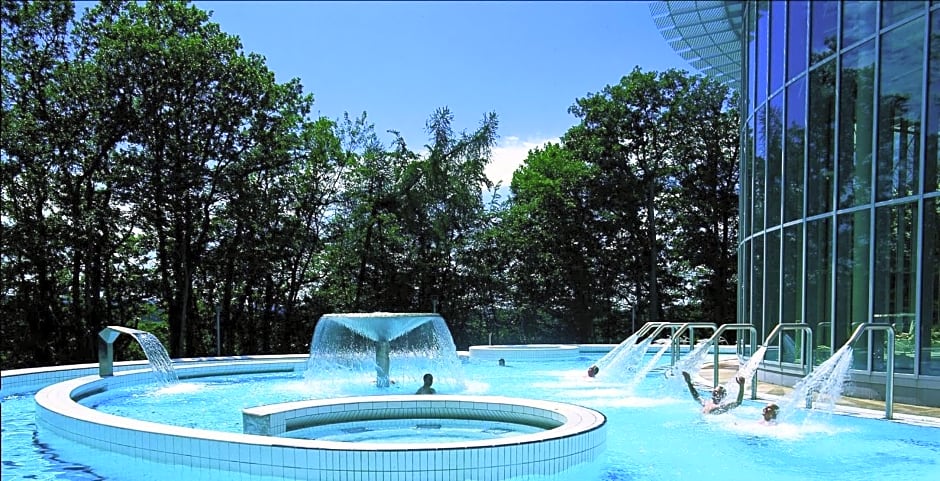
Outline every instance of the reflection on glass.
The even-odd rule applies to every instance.
[[[764,276],[764,235],[754,236],[752,243],[752,265],[751,288],[751,321],[755,326],[758,332],[758,338],[763,339],[767,333],[764,329],[763,314],[764,300],[763,296],[764,290],[763,286]]]
[[[871,1],[849,1],[842,3],[843,11],[842,22],[843,20],[842,42],[843,48],[847,47],[875,33],[876,22],[877,2]]]
[[[837,219],[836,261],[836,317],[841,323],[840,330],[847,336],[851,334],[857,326],[868,321],[868,299],[870,238],[869,234],[870,210],[866,209],[840,215]]]
[[[751,188],[752,184],[752,169],[754,149],[754,117],[752,116],[745,124],[744,132],[742,132],[742,148],[743,153],[739,176],[740,176],[739,182],[742,187],[741,189],[739,205],[740,217],[740,224],[739,228],[741,232],[746,234],[751,232],[752,216],[751,212],[752,200]]]
[[[755,106],[756,81],[757,75],[757,52],[756,17],[756,4],[753,2],[748,2],[746,19],[747,25],[745,31],[747,34],[747,76],[748,86],[746,100],[745,112],[751,113]]]
[[[785,28],[786,24],[785,17],[785,12],[786,2],[771,2],[771,24],[770,39],[769,70],[770,77],[769,84],[769,88],[771,95],[779,89],[783,85],[784,77]]]
[[[806,76],[788,85],[786,90],[787,94],[785,152],[785,178],[784,207],[784,220],[789,221],[799,218],[803,215],[803,190],[804,152],[806,129]]]
[[[917,191],[919,139],[923,73],[923,18],[884,34],[881,43],[878,136],[877,199],[884,200],[912,195]]]
[[[810,52],[811,65],[815,64],[823,60],[836,51],[837,45],[837,20],[839,3],[832,1],[815,1],[810,3],[811,53]]]
[[[940,11],[934,11],[931,16],[929,54],[929,68],[926,127],[927,131],[927,139],[925,147],[925,165],[924,192],[934,192],[940,190],[940,177],[937,172],[940,168],[940,149],[937,144],[940,140]]]
[[[782,297],[781,301],[782,307],[782,315],[781,322],[786,323],[802,322],[803,317],[801,313],[803,288],[802,253],[802,224],[798,223],[784,228],[783,235],[783,260]]]
[[[940,202],[936,197],[924,200],[923,233],[923,264],[921,313],[920,374],[925,375],[940,376],[940,241],[936,234],[940,228]]]
[[[752,214],[752,234],[764,230],[765,186],[767,137],[766,132],[765,107],[760,107],[757,112],[755,124],[757,129],[755,135],[755,142],[752,173],[752,203],[753,207]]]
[[[805,322],[812,326],[831,325],[832,268],[831,261],[831,217],[824,217],[806,223],[806,259],[805,276],[806,288],[805,292],[806,312]],[[831,338],[818,335],[817,345],[827,347],[825,356],[817,355],[816,363],[820,363],[830,356],[834,350]],[[847,336],[839,336],[835,341],[836,349],[847,341]],[[820,330],[814,329],[819,334]]]
[[[809,105],[807,176],[806,182],[807,200],[807,215],[810,216],[832,210],[832,198],[835,138],[835,61],[831,60],[810,72]]]
[[[918,12],[923,13],[925,4],[922,0],[892,0],[882,2],[882,23],[883,27],[887,27]]]
[[[738,272],[740,277],[739,281],[738,304],[738,320],[742,323],[749,323],[756,322],[750,316],[750,280],[751,270],[750,265],[751,241],[747,240],[739,249],[738,254]]]
[[[780,224],[781,212],[781,180],[782,170],[783,104],[782,93],[779,93],[768,102],[766,117],[767,124],[766,131],[768,139],[767,150],[767,175],[766,223],[768,227]]]
[[[787,2],[787,14],[788,18],[787,23],[787,79],[789,80],[804,72],[807,67],[807,33],[808,11],[808,2],[804,0],[798,0]]]
[[[766,289],[764,313],[764,325],[767,327],[768,331],[779,323],[780,269],[780,229],[776,229],[766,233],[766,258],[765,265]]]
[[[919,235],[917,231],[917,204],[913,202],[903,204],[878,207],[875,214],[875,232],[876,238],[875,251],[873,305],[873,321],[879,323],[893,324],[897,333],[913,333],[915,329],[916,276],[917,276],[916,256],[917,242]],[[909,351],[896,351],[896,372],[913,373],[913,354],[911,346]],[[884,333],[876,338],[872,354],[873,370],[884,370]],[[901,356],[909,356],[902,360]]]
[[[842,208],[864,204],[871,202],[871,168],[873,144],[874,82],[874,62],[875,58],[874,41],[872,40],[844,54],[841,65],[842,70],[840,92],[840,144],[838,206]]]
[[[758,106],[766,100],[767,96],[768,67],[769,37],[769,22],[767,6],[765,2],[758,2],[757,17],[757,28],[756,33],[757,37],[756,50],[757,69],[756,72],[756,105]]]

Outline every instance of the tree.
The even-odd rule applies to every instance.
[[[463,271],[458,261],[470,246],[475,233],[481,231],[485,220],[481,189],[488,183],[483,171],[489,160],[490,150],[495,140],[497,120],[494,114],[487,114],[476,131],[456,133],[452,130],[453,115],[445,107],[432,114],[427,124],[430,143],[425,146],[427,154],[420,156],[411,150],[397,133],[389,150],[376,139],[372,126],[366,123],[364,117],[354,122],[347,120],[343,137],[352,150],[349,157],[350,171],[344,182],[344,192],[333,228],[334,235],[328,264],[333,268],[325,286],[335,294],[336,305],[351,311],[385,310],[390,311],[429,311],[437,307],[449,315],[453,325],[459,324],[462,312],[455,309],[464,295],[464,286],[460,281]]]
[[[598,265],[599,246],[587,194],[592,176],[592,169],[557,143],[531,150],[523,165],[514,173],[511,185],[513,197],[500,225],[504,232],[504,241],[509,257],[508,284],[514,286],[516,309],[535,319],[543,318],[570,319],[572,323],[544,327],[574,338],[579,342],[590,342],[593,338],[593,322],[596,315],[596,296],[604,291],[598,288],[604,283],[594,268]],[[522,331],[523,341],[530,334]]]
[[[66,314],[66,306],[60,299],[65,294],[59,279],[68,272],[69,260],[66,254],[65,233],[68,228],[61,213],[56,187],[64,163],[58,149],[64,146],[71,152],[68,137],[58,134],[68,123],[55,104],[59,97],[48,97],[59,90],[59,75],[69,53],[68,27],[74,8],[71,3],[0,1],[2,16],[2,128],[0,134],[0,164],[2,168],[2,234],[0,238],[3,308],[4,352],[12,352],[41,364],[56,363],[66,356],[55,349],[62,344],[54,337],[62,331],[57,328]],[[23,346],[10,346],[11,341]]]
[[[581,159],[597,169],[592,194],[601,208],[597,218],[612,221],[600,223],[598,233],[609,242],[622,268],[621,284],[623,296],[617,301],[627,307],[646,306],[646,321],[662,319],[666,306],[674,316],[688,317],[678,307],[697,301],[687,293],[703,282],[694,275],[701,269],[709,273],[707,283],[718,289],[710,290],[711,304],[717,303],[721,312],[704,314],[709,318],[726,315],[727,301],[718,300],[727,294],[728,281],[731,275],[728,264],[733,255],[736,232],[734,199],[737,180],[735,161],[737,138],[734,109],[730,108],[727,89],[713,81],[674,70],[663,72],[644,72],[637,68],[615,85],[608,86],[601,92],[576,101],[570,111],[582,121],[566,133],[562,142]],[[710,262],[714,252],[703,250],[704,246],[719,248],[718,262]],[[699,234],[704,228],[709,242],[703,245]],[[686,254],[687,249],[701,254]]]
[[[738,239],[739,141],[737,99],[730,94],[728,87],[708,78],[694,78],[689,90],[680,100],[677,109],[686,127],[674,145],[674,155],[677,163],[676,176],[678,183],[675,207],[677,226],[675,249],[678,258],[688,268],[686,277],[697,306],[693,319],[721,324],[734,322],[736,318],[736,247]]]
[[[258,128],[279,115],[278,102],[284,98],[276,93],[274,78],[259,55],[243,55],[238,38],[220,32],[218,25],[208,22],[208,14],[179,2],[147,3],[123,2],[101,6],[93,12],[85,26],[97,40],[95,62],[130,100],[133,127],[120,151],[126,166],[118,202],[135,208],[134,213],[146,234],[147,247],[154,252],[161,299],[167,311],[170,329],[170,353],[175,356],[192,354],[198,331],[193,324],[200,319],[193,282],[205,263],[206,254],[215,235],[212,218],[233,193],[227,188],[283,159],[249,154],[267,139]]]

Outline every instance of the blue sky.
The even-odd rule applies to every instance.
[[[513,171],[531,147],[557,138],[577,122],[567,109],[579,98],[617,82],[637,65],[646,70],[691,69],[690,65],[673,51],[655,28],[646,1],[594,2],[470,2],[341,2],[197,1],[195,6],[213,12],[211,20],[220,24],[223,31],[240,37],[245,51],[263,55],[281,83],[297,76],[315,99],[315,113],[335,119],[347,112],[353,117],[364,111],[384,140],[386,130],[400,130],[411,150],[420,151],[426,142],[425,121],[434,110],[447,105],[455,116],[455,130],[473,130],[488,111],[498,114],[500,139],[487,174],[507,186]]]

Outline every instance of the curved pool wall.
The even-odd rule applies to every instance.
[[[310,479],[503,479],[507,477],[556,474],[578,464],[593,461],[606,447],[606,417],[595,410],[559,402],[492,396],[445,395],[435,396],[395,395],[316,400],[275,404],[242,410],[246,433],[277,437],[295,429],[341,423],[388,419],[449,419],[494,421],[540,427],[543,431],[500,438],[456,442],[398,443],[357,443],[322,441],[306,441],[302,447],[327,453],[340,450],[346,458],[368,459],[369,472],[360,474],[328,471]],[[313,468],[323,471],[324,463],[320,462]],[[346,464],[345,470],[357,464]]]
[[[486,345],[470,346],[469,351],[469,357],[476,360],[493,361],[503,359],[510,362],[521,361],[566,360],[575,360],[582,356],[581,349],[578,345],[552,344],[532,344],[528,345]]]
[[[528,344],[526,345],[482,345],[470,346],[466,356],[471,359],[482,361],[496,361],[501,358],[508,362],[576,360],[587,355],[606,354],[619,345],[615,344],[581,344],[577,345],[563,344]],[[731,345],[720,345],[719,352],[723,354],[734,354],[737,346]],[[655,352],[661,349],[661,345],[652,345],[648,348],[648,352]],[[684,343],[680,348],[682,352],[689,352],[689,346]],[[710,347],[708,352],[713,352],[714,347]]]
[[[2,394],[24,392],[49,383],[35,395],[37,424],[39,429],[103,451],[123,454],[139,459],[197,468],[214,472],[308,480],[422,480],[461,479],[499,480],[520,475],[551,475],[597,458],[606,447],[606,417],[595,411],[561,403],[482,396],[376,396],[350,403],[335,400],[280,404],[248,409],[276,416],[326,402],[333,409],[348,411],[368,405],[382,409],[413,410],[423,417],[456,417],[477,415],[485,411],[503,419],[555,426],[542,432],[489,440],[421,445],[343,443],[214,431],[166,425],[111,415],[80,405],[77,400],[111,389],[154,381],[153,374],[145,363],[117,363],[114,376],[102,378],[96,374],[97,364],[40,370],[34,369],[4,373]],[[180,379],[236,374],[304,371],[306,355],[289,356],[261,356],[235,359],[185,360],[174,363]]]

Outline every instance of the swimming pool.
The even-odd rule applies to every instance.
[[[761,403],[750,401],[728,414],[704,418],[678,378],[665,378],[659,370],[651,373],[631,390],[621,382],[605,381],[604,377],[588,378],[584,371],[597,357],[586,357],[572,361],[511,362],[503,368],[490,361],[469,361],[463,365],[465,386],[460,393],[449,393],[446,385],[436,386],[441,394],[493,395],[552,400],[577,404],[603,412],[607,417],[607,448],[595,462],[577,466],[552,478],[564,481],[612,480],[721,480],[745,477],[773,481],[816,479],[937,479],[940,475],[940,432],[938,428],[814,411],[799,411],[787,417],[787,421],[774,427],[758,424]],[[153,384],[134,385],[85,398],[82,403],[104,412],[180,426],[241,433],[241,409],[262,404],[342,395],[411,394],[421,383],[405,379],[382,391],[361,382],[339,389],[336,383],[316,383],[298,374],[273,373],[262,375],[234,375],[186,380],[168,388]],[[224,473],[146,461],[100,451],[61,439],[35,427],[33,397],[28,393],[4,397],[2,405],[3,480],[106,480],[110,481],[272,479],[280,478]]]

